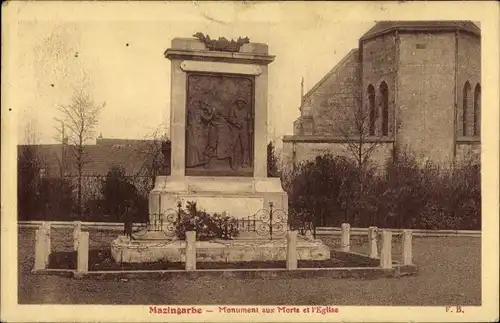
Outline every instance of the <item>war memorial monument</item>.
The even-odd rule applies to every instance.
[[[288,196],[282,187],[280,178],[272,178],[267,175],[268,66],[276,57],[269,55],[267,44],[251,43],[248,38],[240,38],[236,41],[223,38],[211,40],[209,36],[198,33],[192,38],[174,38],[169,49],[165,50],[165,57],[171,61],[171,79],[170,138],[172,143],[171,172],[170,176],[158,176],[149,197],[149,223],[146,229],[133,235],[131,239],[121,236],[111,243],[112,257],[119,262],[184,261],[186,241],[177,238],[175,231],[181,208],[189,202],[195,202],[198,208],[210,213],[224,213],[243,222],[243,229],[235,239],[228,240],[196,241],[197,261],[223,261],[284,260],[286,253],[286,234],[289,227],[288,214]],[[326,245],[309,237],[300,236],[297,243],[298,259],[307,260],[321,260],[330,258],[330,251]]]

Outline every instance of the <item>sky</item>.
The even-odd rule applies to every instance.
[[[293,5],[262,4],[244,5],[237,3],[227,3],[217,6],[211,6],[200,3],[170,3],[155,7],[154,16],[110,15],[110,7],[96,7],[86,15],[84,9],[74,20],[63,14],[47,19],[33,17],[20,21],[18,28],[18,52],[17,71],[19,76],[18,85],[22,95],[17,99],[18,113],[18,142],[23,143],[27,126],[35,128],[39,143],[54,143],[56,134],[54,117],[59,117],[57,107],[69,103],[75,89],[87,89],[97,103],[106,102],[94,134],[109,138],[144,139],[162,124],[169,125],[170,93],[170,61],[163,56],[174,37],[190,37],[197,31],[216,37],[236,38],[248,36],[250,41],[269,44],[269,54],[277,56],[269,68],[268,101],[268,137],[279,142],[282,135],[293,133],[293,122],[299,115],[301,80],[304,76],[304,87],[306,92],[352,49],[357,47],[358,38],[374,24],[374,20],[360,21],[336,21],[334,13],[342,10],[332,5],[331,11],[326,13],[322,10],[302,11],[306,15],[299,15],[300,9]],[[80,7],[75,3],[64,7],[66,12],[75,12]],[[28,7],[24,15],[30,16]]]
[[[293,123],[299,115],[302,76],[306,93],[351,50],[357,47],[359,38],[379,20],[458,19],[477,20],[481,13],[469,9],[462,11],[469,16],[457,16],[458,12],[426,10],[424,4],[389,2],[253,2],[75,2],[31,2],[16,2],[16,29],[10,31],[14,38],[8,53],[15,56],[11,77],[17,96],[11,101],[17,112],[17,143],[25,143],[26,128],[34,129],[38,143],[55,143],[57,108],[70,103],[74,91],[83,89],[91,93],[95,103],[106,103],[94,135],[102,134],[104,138],[145,139],[163,124],[168,132],[170,101],[170,61],[163,56],[174,37],[190,37],[197,32],[208,34],[213,38],[224,37],[229,39],[248,36],[252,42],[267,43],[270,55],[276,55],[275,61],[269,65],[268,94],[268,138],[280,146],[282,135],[293,134]],[[417,15],[418,9],[426,14]]]

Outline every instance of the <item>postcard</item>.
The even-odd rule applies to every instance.
[[[499,82],[499,5],[494,2],[288,2],[6,1],[2,7],[2,185],[2,317],[4,322],[457,322],[498,320]]]

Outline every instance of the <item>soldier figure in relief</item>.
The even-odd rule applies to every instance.
[[[208,161],[205,165],[206,168],[212,168],[212,160],[228,160],[231,166],[233,162],[232,160],[231,139],[232,134],[230,121],[228,120],[227,111],[224,107],[221,102],[217,100],[213,100],[207,107],[208,114],[210,115],[208,142],[206,149],[206,154]]]
[[[209,123],[212,118],[212,114],[207,108],[207,103],[197,99],[192,101],[188,108],[187,129],[187,146],[186,163],[188,167],[195,167],[201,165],[207,164],[209,160],[206,155],[206,148],[208,143],[209,129]]]
[[[249,143],[249,131],[250,117],[249,112],[247,108],[247,102],[243,98],[239,97],[234,103],[236,104],[233,107],[230,112],[230,123],[232,124],[233,138],[233,155],[238,151],[238,147],[241,152],[241,163],[242,168],[249,167],[250,165],[250,159],[249,152],[250,148]],[[233,156],[232,160],[236,160],[235,156]]]

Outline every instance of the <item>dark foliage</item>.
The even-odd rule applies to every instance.
[[[419,165],[412,154],[404,153],[399,155],[397,161],[388,164],[386,177],[381,180],[381,191],[379,203],[379,213],[386,214],[385,222],[388,226],[429,229],[472,229],[477,230],[481,229],[481,203],[480,166],[470,161],[458,165],[454,170],[442,168],[429,162]]]
[[[51,178],[45,177],[43,170],[43,165],[37,154],[36,148],[29,146],[24,146],[18,157],[18,220],[57,220],[66,219],[71,215],[74,210],[74,205],[72,197],[72,188],[69,182],[60,178]]]
[[[96,215],[108,214],[110,221],[118,222],[122,221],[125,214],[126,207],[129,206],[131,209],[131,215],[134,222],[145,222],[147,219],[147,200],[138,193],[136,187],[131,183],[129,178],[125,176],[125,170],[121,167],[112,167],[108,172],[105,179],[103,181],[101,191],[102,197],[102,201],[92,201],[95,207],[94,211]]]
[[[279,170],[279,159],[275,151],[275,147],[272,141],[268,143],[267,148],[267,176],[270,177],[280,177]]]
[[[43,178],[40,182],[39,190],[40,202],[41,220],[54,220],[59,221],[74,218],[78,211],[76,205],[73,195],[74,188],[69,181],[58,178]]]
[[[353,198],[353,187],[357,173],[356,168],[353,164],[349,163],[346,159],[329,155],[319,156],[313,161],[301,164],[295,171],[289,187],[289,207],[294,216],[301,217],[313,216],[317,224],[331,226],[337,226],[346,221],[346,208],[351,204],[347,201]]]
[[[18,216],[19,220],[25,220],[32,219],[38,212],[40,206],[39,197],[39,189],[38,189],[40,178],[40,162],[34,149],[34,148],[25,145],[18,156],[18,203]]]
[[[385,173],[377,175],[370,169],[360,170],[352,161],[336,156],[326,155],[301,165],[291,174],[288,187],[290,212],[296,219],[312,217],[316,224],[322,226],[339,226],[344,221],[355,227],[367,227],[372,225],[381,227],[434,229],[464,229],[477,230],[481,229],[481,203],[480,166],[471,162],[466,162],[450,170],[428,162],[421,164],[412,154],[402,153],[393,161],[388,162]]]

